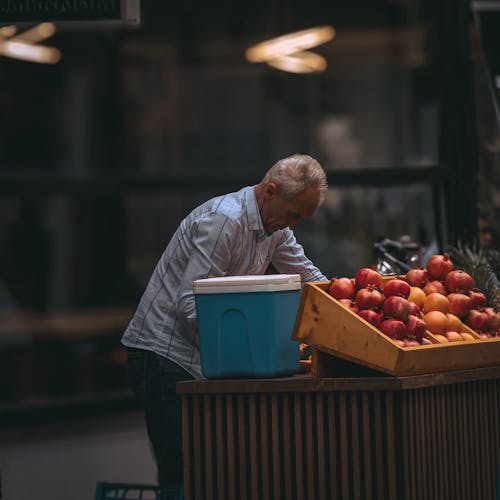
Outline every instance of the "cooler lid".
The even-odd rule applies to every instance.
[[[237,276],[221,277],[202,279],[193,281],[193,290],[195,294],[233,293],[249,292],[270,291],[296,290],[301,288],[301,280],[299,274],[274,274],[272,275],[259,275]]]

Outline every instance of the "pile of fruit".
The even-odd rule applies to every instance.
[[[426,332],[430,332],[435,340],[440,342],[469,341],[481,338],[500,337],[500,312],[486,306],[486,298],[483,292],[473,286],[473,279],[469,274],[461,270],[454,270],[454,266],[448,255],[433,255],[427,262],[426,268],[418,268],[409,270],[406,275],[390,279],[385,278],[375,270],[370,268],[361,268],[353,279],[345,277],[331,279],[328,293],[349,309],[377,328],[395,342],[404,347],[418,346],[432,343]]]

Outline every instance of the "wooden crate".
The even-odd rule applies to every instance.
[[[323,352],[350,362],[397,376],[405,376],[500,365],[500,338],[484,339],[471,341],[453,342],[443,344],[437,343],[415,347],[401,347],[369,323],[342,305],[327,293],[329,282],[305,283],[292,335],[295,340],[306,343]],[[427,336],[434,342],[432,335]]]

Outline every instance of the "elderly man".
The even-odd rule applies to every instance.
[[[196,378],[202,378],[192,282],[198,279],[222,276],[263,275],[271,264],[279,273],[300,275],[302,282],[327,280],[305,255],[302,246],[297,243],[293,231],[300,221],[312,215],[323,200],[327,185],[325,173],[317,161],[306,155],[293,155],[277,162],[258,185],[243,188],[239,191],[214,198],[194,209],[180,224],[154,270],[136,312],[121,340],[128,350],[128,367],[131,386],[144,405],[148,434],[154,450],[160,484],[182,481],[181,406],[175,388],[176,382]]]

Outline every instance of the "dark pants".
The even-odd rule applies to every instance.
[[[176,393],[176,382],[194,379],[191,375],[175,363],[152,352],[136,349],[128,348],[128,359],[127,366],[129,382],[134,393],[140,400],[144,408],[148,435],[152,445],[158,469],[158,484],[175,483],[182,483],[183,472],[182,463],[182,424],[181,399]]]

